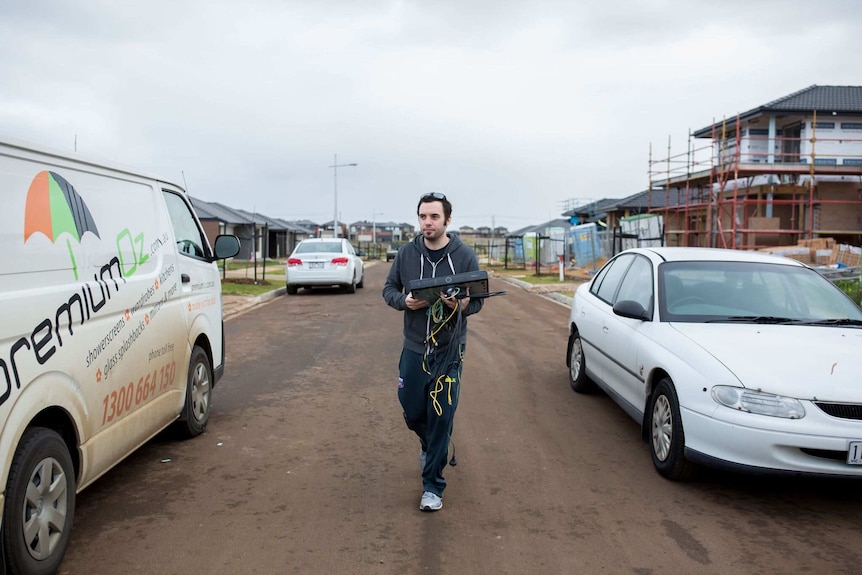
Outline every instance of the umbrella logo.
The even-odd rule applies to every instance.
[[[25,243],[34,233],[41,233],[54,243],[64,234],[68,234],[65,242],[72,262],[75,279],[78,280],[77,267],[71,243],[72,238],[79,242],[86,231],[100,238],[98,229],[86,204],[71,184],[57,173],[49,171],[41,171],[33,178],[27,196],[25,208],[25,222],[24,239]]]

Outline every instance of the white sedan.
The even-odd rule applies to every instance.
[[[362,288],[364,283],[364,264],[348,240],[343,238],[311,238],[300,241],[288,259],[285,271],[287,294],[296,294],[299,288],[325,287],[340,286],[346,288],[348,292],[355,293],[357,288]]]
[[[642,426],[643,437],[650,444],[653,464],[659,473],[668,479],[686,479],[698,464],[749,472],[773,472],[862,477],[862,309],[816,271],[794,260],[753,252],[699,248],[640,248],[622,252],[608,262],[593,279],[576,290],[570,315],[567,361],[572,389],[583,394],[600,387]]]

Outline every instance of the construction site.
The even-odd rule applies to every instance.
[[[815,265],[858,266],[862,241],[862,87],[813,86],[689,134],[685,152],[673,154],[670,138],[663,158],[650,148],[649,169],[648,212],[663,215],[665,244],[769,251]]]

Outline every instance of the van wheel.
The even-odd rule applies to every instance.
[[[53,574],[58,570],[69,542],[75,507],[76,482],[72,460],[65,442],[55,431],[45,428],[35,427],[26,430],[15,452],[6,486],[2,542],[6,559],[12,573]]]
[[[211,408],[213,372],[206,352],[200,346],[195,346],[192,352],[188,375],[185,406],[182,419],[177,422],[179,432],[184,436],[190,438],[199,435],[205,431],[209,417]]]

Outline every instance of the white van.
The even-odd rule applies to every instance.
[[[225,370],[221,290],[216,260],[236,256],[240,241],[234,236],[218,236],[211,248],[183,188],[123,168],[42,149],[19,142],[0,139],[0,433],[0,478],[2,515],[0,549],[12,573],[54,573],[59,567],[70,537],[76,494],[171,423],[189,437],[203,432],[209,419],[213,387]]]

